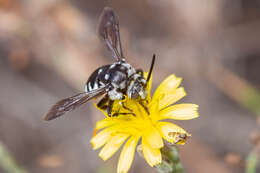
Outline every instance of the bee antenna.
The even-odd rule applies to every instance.
[[[154,66],[155,60],[155,56],[157,55],[153,54],[152,62],[150,68],[147,79],[147,83],[148,83],[151,77],[152,71]]]

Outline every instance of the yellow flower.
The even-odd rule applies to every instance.
[[[114,117],[108,117],[106,113],[102,111],[106,116],[106,119],[101,120],[96,123],[96,129],[101,131],[91,138],[91,142],[93,149],[97,149],[103,147],[98,155],[104,160],[109,159],[121,146],[125,142],[124,146],[120,155],[117,170],[118,173],[125,173],[129,170],[133,160],[135,152],[135,148],[141,138],[141,145],[143,154],[145,159],[150,166],[154,166],[161,163],[162,158],[160,149],[164,146],[163,139],[173,144],[185,144],[186,137],[190,136],[184,129],[170,122],[162,121],[167,119],[182,120],[187,120],[195,118],[199,116],[198,112],[198,105],[192,104],[179,104],[171,105],[182,98],[186,95],[183,87],[179,87],[182,79],[178,78],[174,75],[171,75],[161,83],[155,92],[152,99],[150,94],[151,86],[151,82],[147,85],[148,91],[147,99],[140,104],[138,101],[126,98],[122,104],[129,109],[124,109],[121,102],[117,100],[112,109],[121,113],[130,113],[128,114],[124,114]],[[147,110],[143,108],[147,106]]]

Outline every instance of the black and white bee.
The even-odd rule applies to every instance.
[[[74,109],[86,102],[94,98],[103,96],[97,105],[100,108],[107,111],[108,115],[111,116],[114,100],[123,100],[126,96],[131,99],[144,100],[147,95],[147,84],[151,76],[152,71],[155,60],[155,54],[153,57],[147,79],[145,79],[143,75],[143,71],[140,69],[137,70],[127,63],[124,57],[120,40],[119,25],[118,19],[113,10],[109,7],[105,7],[100,17],[99,22],[98,33],[101,38],[104,42],[108,49],[108,50],[112,52],[112,56],[117,60],[113,64],[105,65],[99,68],[93,72],[86,83],[85,88],[85,92],[76,95],[62,100],[53,105],[44,118],[46,120],[51,120],[57,118],[65,113]]]

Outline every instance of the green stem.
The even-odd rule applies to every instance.
[[[258,153],[253,150],[248,156],[246,162],[246,168],[245,172],[248,173],[256,173],[257,168],[259,160],[259,158]]]
[[[14,159],[2,143],[0,141],[0,167],[4,170],[9,173],[28,173],[28,172],[19,166],[18,165]]]
[[[255,113],[258,116],[260,116],[260,94],[259,90],[256,90],[258,89],[252,87],[248,87],[248,88],[245,89],[247,90],[241,91],[241,96],[242,96],[240,101],[240,105],[241,104],[247,108],[248,109]]]
[[[184,170],[180,161],[180,159],[178,149],[176,146],[169,146],[165,145],[161,150],[163,158],[162,162],[161,164],[156,166],[157,169],[159,173],[184,173]]]

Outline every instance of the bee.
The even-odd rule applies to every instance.
[[[112,112],[113,105],[115,100],[124,100],[126,96],[131,99],[135,99],[139,101],[145,100],[147,93],[147,85],[152,73],[153,68],[155,60],[155,55],[153,55],[152,61],[148,75],[146,80],[143,74],[143,70],[139,69],[136,69],[126,62],[123,52],[121,44],[119,28],[119,23],[118,18],[111,7],[105,7],[99,19],[98,32],[101,39],[110,52],[115,60],[113,64],[104,65],[95,70],[91,75],[85,85],[85,91],[76,95],[62,100],[53,105],[47,113],[44,118],[46,120],[51,120],[61,116],[67,112],[71,111],[90,100],[99,97],[103,96],[101,100],[98,102],[97,106],[102,109],[107,111],[108,115],[111,116]],[[123,108],[125,106],[122,104]]]

